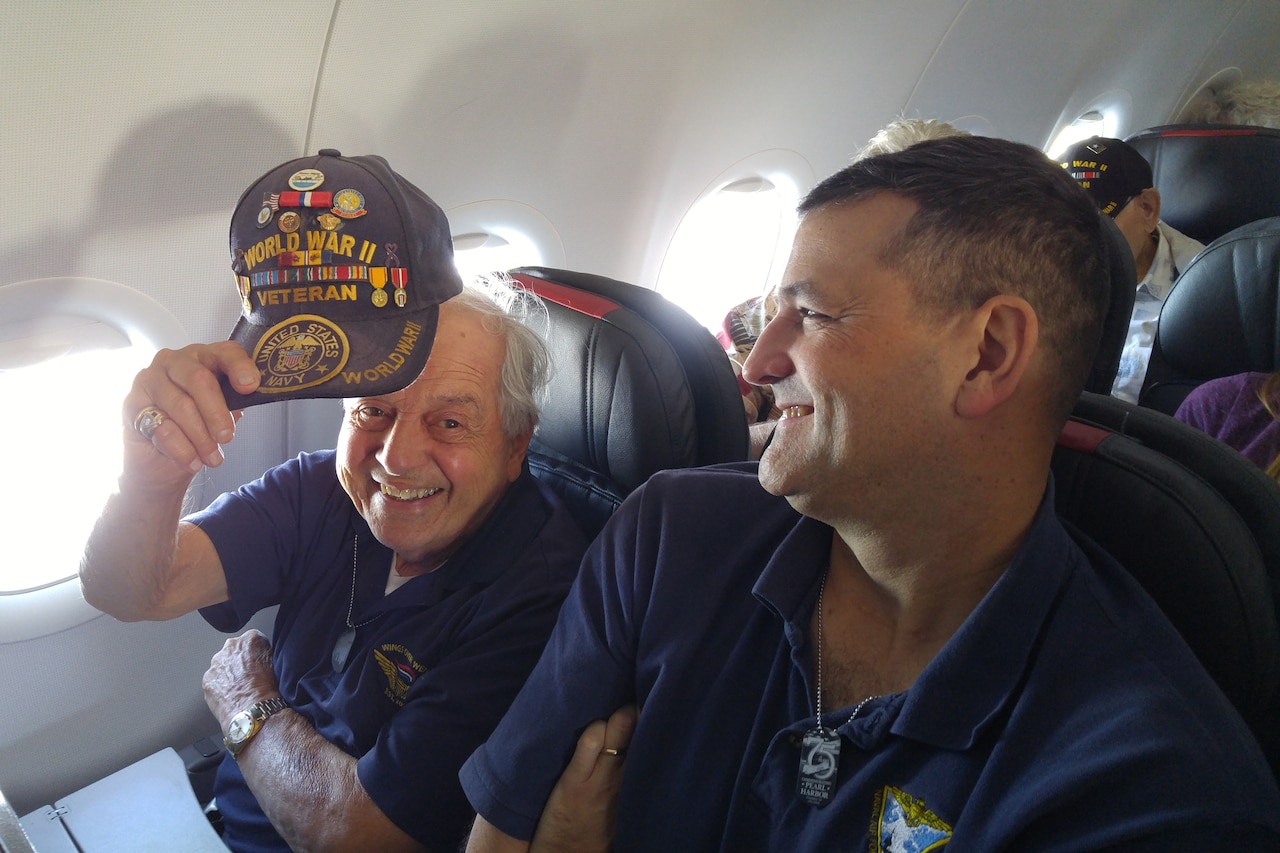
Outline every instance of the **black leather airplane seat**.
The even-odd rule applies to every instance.
[[[531,444],[526,456],[531,473],[538,479],[549,486],[558,495],[585,536],[590,540],[596,536],[623,500],[628,492],[598,473],[542,444],[535,438]]]
[[[1106,242],[1107,264],[1110,280],[1109,301],[1099,348],[1085,386],[1085,390],[1102,394],[1109,394],[1114,383],[1127,335],[1136,295],[1136,264],[1127,242],[1111,217],[1100,213],[1108,238]]]
[[[707,329],[656,292],[596,275],[537,267],[510,270],[513,281],[542,297],[548,311],[547,341],[552,352],[553,374],[532,447],[531,462],[535,475],[562,478],[567,471],[576,476],[583,466],[595,475],[571,488],[601,522],[620,499],[658,470],[748,459],[749,449],[746,418],[735,375],[724,351]]]
[[[1273,769],[1280,776],[1280,507],[1280,486],[1233,449],[1172,418],[1108,396],[1084,393],[1060,439],[1053,458],[1057,509],[1083,543],[1099,546],[1126,567],[1156,601],[1254,732]]]
[[[1269,372],[1280,369],[1280,215],[1237,228],[1207,246],[1180,275],[1163,306],[1139,404],[1172,414],[1191,390],[1207,380],[1250,371]]]
[[[1206,244],[1240,226],[1262,218],[1280,216],[1280,130],[1254,126],[1185,124],[1152,127],[1129,136],[1126,141],[1142,154],[1152,167],[1155,188],[1161,193],[1161,218],[1178,230]]]

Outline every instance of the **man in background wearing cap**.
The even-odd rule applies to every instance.
[[[1204,246],[1159,219],[1161,201],[1159,191],[1154,188],[1151,167],[1137,151],[1120,139],[1092,137],[1074,145],[1060,157],[1060,163],[1082,187],[1088,191],[1102,212],[1112,217],[1129,244],[1136,263],[1137,289],[1132,317],[1111,395],[1137,403],[1146,373],[1161,307],[1180,272]]]
[[[533,299],[500,283],[463,290],[453,262],[448,224],[436,204],[374,157],[348,158],[324,151],[270,171],[241,198],[231,225],[232,262],[245,311],[230,341],[161,352],[137,377],[125,401],[124,471],[87,546],[80,577],[87,601],[121,620],[170,619],[196,609],[219,630],[238,632],[257,611],[278,604],[272,643],[256,630],[228,640],[203,678],[206,700],[224,732],[227,748],[214,788],[229,847],[236,850],[456,849],[472,818],[457,779],[459,766],[495,725],[538,658],[586,544],[560,503],[531,477],[525,459],[550,361],[544,343],[516,314]],[[243,407],[277,399],[344,397],[344,414],[336,450],[302,454],[184,520],[179,518],[186,488],[203,465],[217,466]]]

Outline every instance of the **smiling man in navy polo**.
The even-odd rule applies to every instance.
[[[206,701],[225,733],[227,749],[214,789],[233,850],[456,850],[473,816],[457,781],[458,767],[494,726],[538,658],[586,543],[556,498],[533,479],[524,460],[550,364],[544,343],[518,316],[529,298],[500,283],[463,289],[453,265],[448,223],[432,201],[375,157],[346,158],[326,150],[272,170],[245,193],[231,223],[232,264],[244,311],[230,341],[161,352],[137,377],[125,403],[124,471],[87,546],[80,574],[87,601],[122,620],[167,619],[198,609],[219,630],[237,632],[262,608],[279,605],[272,640],[253,630],[227,641],[203,678]],[[336,450],[303,454],[180,521],[184,492],[203,464],[218,465],[242,407],[299,397],[342,397],[344,411]]]
[[[660,473],[631,495],[592,544],[541,661],[493,736],[462,768],[463,784],[479,815],[467,849],[476,853],[516,852],[587,819],[587,842],[541,849],[603,850],[611,840],[610,814],[616,814],[616,849],[630,851],[916,851],[1280,850],[1280,794],[1251,732],[1156,605],[1120,566],[1079,547],[1054,512],[1050,457],[1095,356],[1107,299],[1102,222],[1087,195],[1039,151],[1013,142],[974,137],[930,141],[850,165],[810,191],[778,296],[778,313],[764,329],[743,368],[747,381],[772,385],[782,417],[759,462]],[[626,713],[595,723],[631,701],[639,706],[632,737]]]

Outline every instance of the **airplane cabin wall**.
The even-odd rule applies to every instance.
[[[1041,145],[1106,92],[1128,107],[1120,135],[1169,121],[1201,82],[1223,68],[1280,80],[1280,5],[1270,0],[1170,0],[1166,2],[979,0],[485,0],[264,0],[181,5],[157,0],[97,4],[50,0],[10,7],[0,41],[6,85],[0,92],[0,177],[11,201],[0,241],[0,286],[47,276],[90,276],[120,282],[160,301],[196,342],[225,338],[239,310],[226,248],[227,222],[239,193],[262,172],[286,159],[332,146],[348,154],[379,153],[447,209],[495,199],[533,207],[552,225],[568,267],[654,287],[668,243],[689,207],[733,165],[768,151],[785,152],[806,184],[839,168],[881,126],[899,114],[951,120],[964,128]],[[103,616],[46,637],[0,645],[0,786],[20,810],[35,808],[153,750],[213,729],[198,682],[221,636],[192,616],[159,625],[121,625]],[[333,444],[340,412],[334,400],[255,407],[246,415],[223,467],[203,474],[194,494],[200,504],[301,450]]]

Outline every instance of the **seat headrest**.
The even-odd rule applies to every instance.
[[[1125,140],[1151,164],[1155,188],[1161,193],[1161,218],[1176,229],[1205,244],[1242,225],[1258,219],[1280,215],[1280,130],[1253,126],[1184,124],[1154,127],[1136,133]]]
[[[510,271],[513,281],[541,296],[548,309],[547,341],[553,357],[553,377],[534,438],[542,445],[600,474],[628,493],[658,470],[747,459],[749,451],[746,419],[732,366],[712,334],[681,309],[651,290],[585,273],[530,267]]]
[[[1141,399],[1143,405],[1171,414],[1192,389],[1207,380],[1251,371],[1270,372],[1280,368],[1280,215],[1241,226],[1209,244],[1181,273],[1162,308],[1152,356]]]

